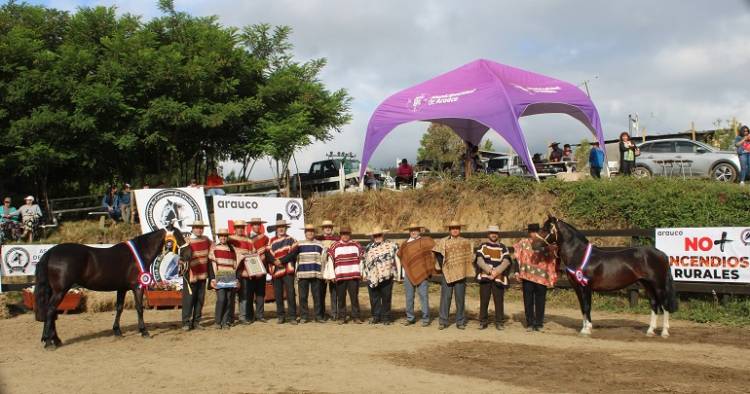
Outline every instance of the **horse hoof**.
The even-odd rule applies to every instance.
[[[591,333],[590,331],[580,331],[579,334],[579,336],[586,337],[590,337]]]
[[[44,345],[44,349],[48,351],[53,351],[57,349],[57,345],[54,343],[47,343]]]
[[[647,331],[646,336],[649,337],[654,337],[657,335],[652,331]]]
[[[114,331],[114,336],[118,337],[122,337],[123,336],[121,331],[119,328],[117,329],[112,330]]]
[[[150,336],[149,332],[145,331],[142,331],[141,334],[142,337],[145,338],[150,338]]]
[[[670,334],[667,332],[665,331],[661,333],[661,337],[664,338],[669,338]]]
[[[58,338],[53,338],[53,341],[56,347],[62,346],[62,341]]]

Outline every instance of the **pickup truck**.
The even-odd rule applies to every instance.
[[[343,159],[329,159],[313,162],[310,167],[309,172],[293,175],[291,181],[291,190],[293,194],[298,195],[300,191],[305,196],[315,193],[326,193],[339,191],[340,171],[343,165],[345,184],[345,189],[351,187],[357,187],[359,184],[359,173],[360,164],[359,160]]]

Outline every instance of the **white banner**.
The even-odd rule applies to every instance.
[[[750,283],[750,228],[736,227],[717,227],[715,228],[668,228],[656,229],[655,247],[668,255],[670,264],[675,281]]]
[[[34,275],[37,263],[45,252],[52,248],[56,244],[19,244],[17,245],[3,245],[0,252],[2,256],[2,276],[17,276]],[[111,247],[111,244],[90,244],[86,246],[97,247]]]
[[[197,188],[190,187],[188,188],[151,189],[141,189],[135,190],[135,196],[142,233],[146,233],[166,227],[173,220],[177,220],[176,224],[185,235],[191,232],[190,224],[197,220],[201,220],[207,224],[204,234],[212,239],[212,234],[204,191],[203,187]]]
[[[292,198],[225,196],[213,196],[213,202],[215,226],[219,228],[226,228],[233,232],[232,220],[243,220],[247,221],[254,217],[258,217],[267,222],[264,227],[270,238],[275,235],[275,224],[277,220],[284,220],[291,223],[288,234],[299,240],[304,239],[304,216],[302,199]]]

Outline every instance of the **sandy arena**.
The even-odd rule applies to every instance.
[[[296,392],[608,392],[733,393],[746,392],[750,386],[750,343],[747,329],[716,327],[673,320],[670,339],[644,337],[648,316],[594,312],[594,332],[591,338],[578,337],[579,313],[572,309],[548,308],[545,332],[528,334],[521,324],[522,304],[506,302],[506,314],[509,318],[504,331],[478,330],[476,298],[466,298],[470,322],[465,332],[452,327],[439,332],[436,319],[430,327],[403,326],[403,294],[399,290],[394,296],[396,323],[391,326],[360,324],[327,324],[276,325],[272,304],[267,304],[268,322],[236,327],[228,331],[207,330],[184,332],[179,329],[180,310],[147,310],[145,316],[152,338],[143,340],[137,333],[135,312],[127,309],[123,314],[123,338],[112,337],[113,312],[62,315],[57,324],[64,346],[55,351],[44,351],[39,340],[42,326],[30,313],[0,321],[0,342],[4,344],[0,364],[0,393],[63,393],[208,392],[231,393]],[[213,306],[209,301],[204,308],[204,325],[210,327],[213,321]],[[434,316],[439,297],[431,292]],[[368,305],[366,291],[361,290],[361,305]]]

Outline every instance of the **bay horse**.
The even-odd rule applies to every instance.
[[[45,322],[41,339],[46,349],[54,349],[62,344],[56,329],[57,307],[74,284],[95,291],[117,291],[116,312],[113,328],[114,336],[122,336],[119,323],[127,291],[133,291],[138,319],[138,329],[143,337],[149,337],[143,318],[143,301],[144,289],[139,285],[140,268],[127,242],[122,242],[107,248],[97,248],[75,243],[65,243],[54,246],[43,255],[36,267],[34,296],[35,300],[35,316],[37,321]],[[170,223],[167,227],[138,236],[131,240],[132,244],[142,260],[146,272],[150,272],[150,266],[163,249],[167,233],[173,234],[179,245],[183,247],[186,243],[182,233]]]
[[[556,244],[558,248],[558,256],[566,267],[567,276],[578,297],[583,318],[582,328],[579,334],[590,335],[593,326],[591,322],[591,300],[593,291],[602,292],[619,290],[638,282],[643,286],[650,301],[651,311],[651,319],[646,335],[654,337],[657,324],[657,314],[663,311],[663,327],[660,335],[666,339],[669,335],[669,314],[677,311],[678,303],[674,287],[668,256],[653,246],[634,247],[613,251],[602,250],[593,246],[586,237],[571,225],[549,214],[542,227],[539,238],[536,243]]]

